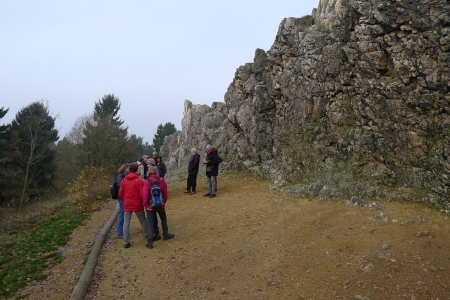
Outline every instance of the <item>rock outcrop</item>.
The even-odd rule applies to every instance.
[[[356,196],[360,197],[389,198],[429,202],[445,210],[449,210],[450,166],[450,6],[448,0],[375,0],[367,1],[345,0],[322,0],[310,16],[283,19],[274,43],[269,51],[256,49],[254,61],[238,68],[225,96],[224,103],[213,103],[212,107],[195,105],[186,100],[181,131],[167,138],[161,152],[169,158],[169,168],[184,169],[191,147],[203,148],[208,142],[215,145],[226,162],[224,168],[243,170],[252,170],[279,183],[298,183],[290,191],[326,199]]]

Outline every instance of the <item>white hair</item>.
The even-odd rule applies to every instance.
[[[195,148],[193,148],[190,150],[192,154],[193,151],[193,153],[197,153],[197,149]]]
[[[211,149],[212,147],[209,143],[206,147],[206,149],[207,151]]]

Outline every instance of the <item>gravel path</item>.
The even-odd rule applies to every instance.
[[[124,250],[121,239],[110,239],[101,256],[101,264],[97,271],[97,279],[94,291],[89,296],[98,299],[347,299],[450,299],[450,281],[448,277],[450,265],[450,224],[447,216],[416,204],[381,203],[382,210],[332,202],[309,201],[288,195],[269,191],[269,182],[233,176],[226,178],[220,177],[218,197],[213,199],[203,198],[204,186],[196,196],[183,195],[184,181],[169,184],[170,199],[167,205],[170,232],[177,234],[174,240],[155,242],[155,249],[147,249],[136,218],[132,222],[132,247]]]

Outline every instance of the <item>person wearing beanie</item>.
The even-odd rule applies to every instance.
[[[208,185],[208,192],[203,196],[211,198],[216,197],[217,185],[217,178],[219,170],[219,165],[222,161],[216,149],[209,144],[205,148],[207,152],[207,157],[204,163],[206,166],[206,173]]]
[[[192,195],[196,193],[197,178],[199,169],[200,157],[201,156],[197,153],[197,149],[193,148],[191,150],[191,157],[189,161],[188,168],[187,188],[185,192],[185,193],[189,193]]]

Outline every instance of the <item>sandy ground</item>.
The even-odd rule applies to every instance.
[[[233,176],[228,178],[220,177],[218,197],[213,199],[201,197],[206,188],[201,185],[196,196],[183,195],[184,181],[170,184],[170,197],[167,207],[170,232],[177,234],[174,240],[154,242],[155,249],[145,249],[145,238],[139,235],[140,229],[137,218],[133,216],[132,231],[132,247],[124,250],[122,240],[113,240],[102,254],[102,276],[95,299],[342,299],[450,299],[450,238],[450,224],[447,216],[419,205],[408,204],[380,203],[387,218],[381,219],[380,212],[372,208],[363,208],[332,202],[309,201],[285,194],[269,191],[269,182]]]
[[[199,178],[198,194],[193,196],[183,194],[184,182],[169,183],[170,198],[167,207],[170,232],[177,234],[173,240],[154,242],[154,249],[147,249],[137,218],[133,216],[131,230],[132,247],[124,250],[122,240],[110,236],[101,255],[94,282],[86,299],[327,299],[450,299],[450,223],[447,216],[418,204],[398,203],[380,203],[382,211],[333,202],[310,201],[269,189],[269,182],[248,177],[220,177],[218,197],[212,199],[201,197],[205,191],[204,178]],[[66,261],[50,270],[51,279],[26,289],[36,299],[66,299],[80,272],[81,254],[87,252],[86,236],[91,243],[112,212],[115,203],[111,202],[75,232],[66,250]],[[386,216],[383,220],[380,213]]]
[[[21,295],[29,295],[28,299],[68,299],[74,286],[75,286],[84,267],[85,260],[88,256],[88,252],[99,233],[113,212],[117,201],[110,200],[104,203],[99,210],[94,212],[88,220],[81,226],[74,230],[67,245],[58,249],[64,258],[63,262],[53,267],[45,272],[48,276],[46,280],[31,282],[27,288],[21,290],[16,296]]]

